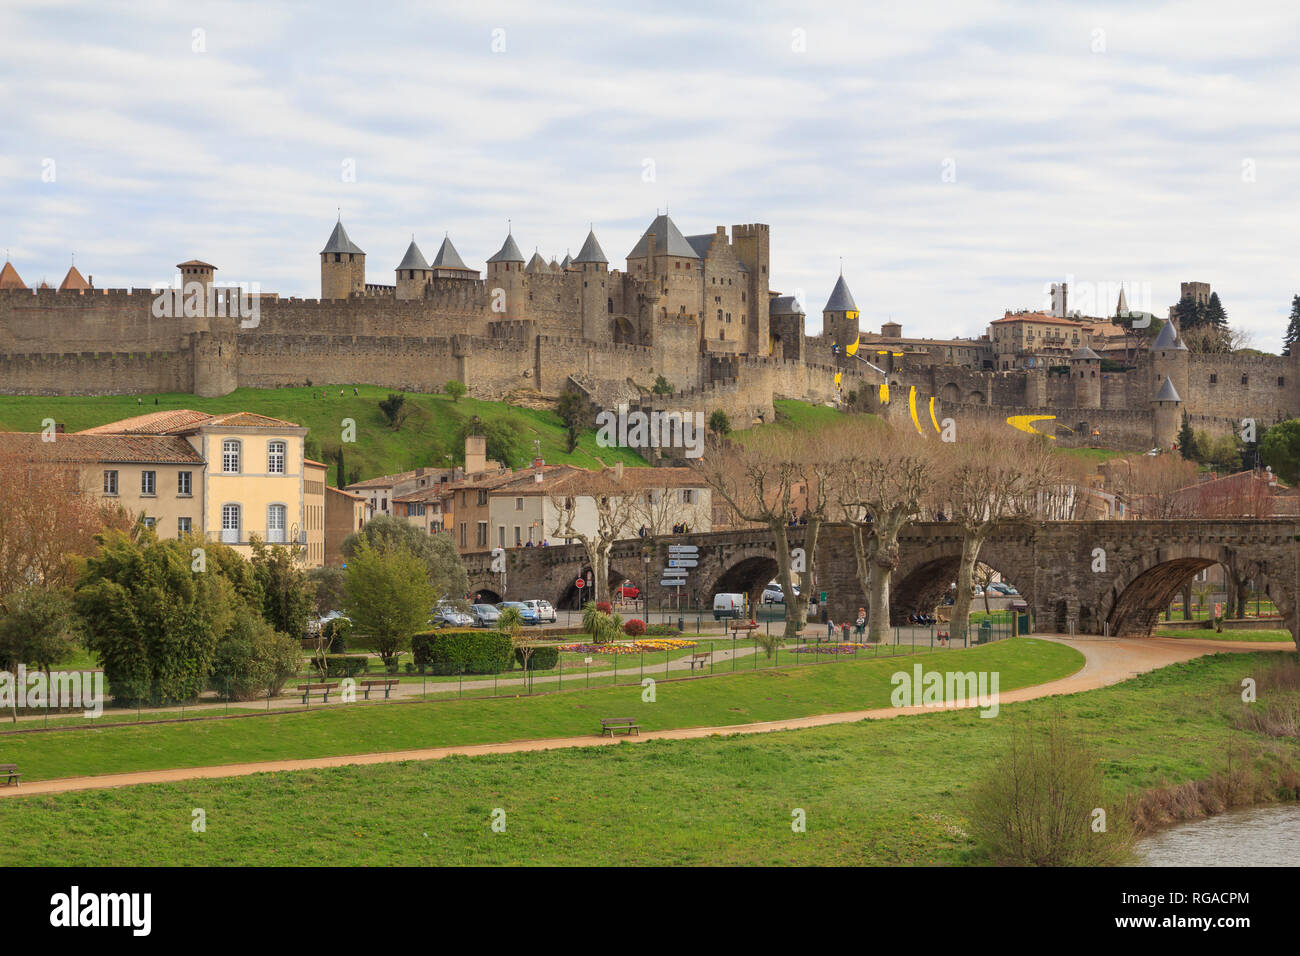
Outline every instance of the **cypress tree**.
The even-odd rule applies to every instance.
[[[1300,339],[1300,294],[1293,297],[1289,323],[1283,341],[1282,356],[1289,356],[1293,347]]]
[[[1183,459],[1191,461],[1195,459],[1195,440],[1187,412],[1183,411],[1182,421],[1177,440],[1180,454]]]

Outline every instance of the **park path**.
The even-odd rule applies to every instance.
[[[652,740],[678,740],[801,729],[930,712],[936,707],[911,706],[843,712],[734,725],[684,728],[645,732],[639,736],[613,738],[590,735],[420,749],[73,777],[38,781],[14,787],[0,787],[0,798],[249,775],[255,774],[438,759],[448,757],[540,751]],[[1062,637],[1035,635],[1074,647],[1086,657],[1084,667],[1066,678],[999,693],[999,704],[1081,692],[1119,683],[1144,672],[1216,652],[1296,651],[1295,643],[1257,643],[1161,638],[1072,640]],[[979,706],[977,700],[961,705],[943,705],[948,708]]]

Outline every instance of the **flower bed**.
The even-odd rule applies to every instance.
[[[829,642],[831,643],[814,643],[802,645],[790,649],[795,653],[844,654],[854,654],[860,649],[870,645],[860,643]]]
[[[662,652],[697,647],[697,641],[682,640],[650,639],[623,643],[591,644],[573,644],[561,645],[558,650],[562,651],[591,654],[621,655],[640,654],[646,652]]]

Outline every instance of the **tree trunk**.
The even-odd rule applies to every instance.
[[[893,565],[887,562],[872,561],[870,579],[867,642],[873,644],[884,643],[890,624],[890,591]],[[879,551],[879,542],[875,549]]]
[[[969,627],[969,616],[971,607],[974,573],[983,541],[983,533],[969,534],[963,540],[962,549],[957,578],[951,625],[951,639],[965,638]]]
[[[1190,580],[1184,585],[1183,592],[1183,620],[1188,621],[1192,620],[1192,611],[1191,607],[1192,591],[1192,583]]]

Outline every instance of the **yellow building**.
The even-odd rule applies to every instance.
[[[304,439],[309,429],[290,422],[244,412],[216,415],[188,410],[176,410],[139,416],[71,434],[54,433],[51,441],[39,433],[0,433],[0,453],[78,466],[83,488],[89,493],[116,500],[167,538],[190,532],[228,544],[248,557],[253,535],[270,544],[298,544],[304,548],[303,562],[311,567],[324,564],[326,465],[304,459]]]

